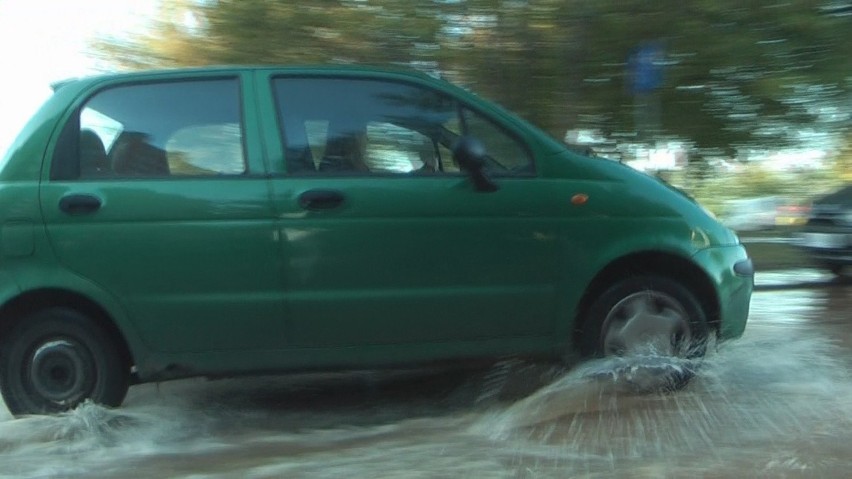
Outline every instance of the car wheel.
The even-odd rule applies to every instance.
[[[708,330],[706,317],[694,294],[677,282],[660,276],[650,275],[633,277],[620,281],[604,292],[590,307],[581,344],[582,352],[588,356],[610,356],[654,358],[678,358],[693,359],[704,355]],[[672,367],[662,367],[657,387],[652,385],[651,389],[677,389],[685,385],[693,375],[692,368]]]
[[[129,368],[109,335],[89,318],[73,310],[62,308],[52,308],[37,312],[21,320],[3,340],[0,346],[0,390],[10,412],[15,415],[53,413],[72,409],[86,400],[108,406],[119,406],[123,400],[129,387]]]

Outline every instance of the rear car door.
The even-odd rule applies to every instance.
[[[116,296],[141,336],[151,350],[170,352],[199,352],[278,348],[284,336],[275,320],[280,314],[280,251],[275,241],[268,188],[248,90],[251,86],[240,73],[211,73],[188,76],[163,74],[138,78],[131,83],[103,83],[80,102],[70,114],[53,157],[51,169],[40,190],[43,213],[50,240],[60,261],[69,269]]]

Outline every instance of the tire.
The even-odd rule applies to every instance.
[[[129,367],[109,335],[89,318],[73,310],[62,308],[52,308],[39,311],[23,318],[0,343],[0,391],[12,415],[47,414],[70,410],[87,400],[110,407],[120,406],[127,392],[130,378]]]
[[[706,316],[694,294],[680,284],[670,279],[654,275],[645,275],[627,278],[617,283],[601,294],[588,310],[580,342],[581,351],[585,357],[598,357],[617,356],[626,357],[695,359],[703,356],[706,350],[708,331]],[[665,368],[659,368],[664,377],[658,384],[649,388],[672,390],[684,387],[695,372],[690,368]]]

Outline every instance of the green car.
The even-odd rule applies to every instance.
[[[707,337],[736,338],[744,331],[753,284],[752,264],[737,237],[679,191],[621,164],[578,154],[519,118],[461,88],[422,74],[347,67],[275,68],[232,67],[121,74],[65,81],[27,124],[0,164],[0,384],[6,405],[14,415],[65,411],[88,399],[108,406],[119,406],[131,384],[195,376],[218,377],[257,373],[412,366],[447,361],[454,364],[512,355],[545,358],[628,354],[701,355]]]

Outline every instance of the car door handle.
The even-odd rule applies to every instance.
[[[345,197],[340,191],[321,189],[316,189],[303,192],[299,197],[299,204],[303,209],[312,210],[319,210],[332,209],[340,206],[344,201]]]
[[[64,212],[70,215],[77,215],[93,213],[99,209],[102,205],[101,199],[93,195],[85,194],[72,194],[67,196],[62,197],[59,202],[59,209]]]

